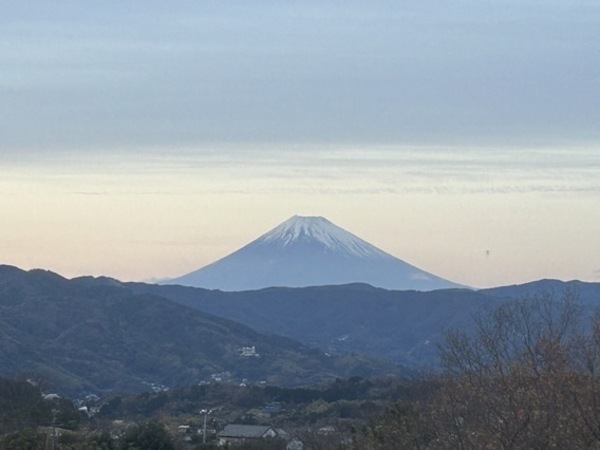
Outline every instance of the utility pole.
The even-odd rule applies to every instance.
[[[52,409],[52,416],[53,414],[52,423],[52,430],[51,449],[54,450],[55,448],[56,428],[56,416],[58,411],[56,409]]]
[[[207,420],[207,416],[213,411],[211,410],[203,409],[199,412],[202,414],[204,414],[203,427],[203,445],[206,444],[206,440]]]

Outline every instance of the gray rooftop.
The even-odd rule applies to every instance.
[[[229,424],[219,433],[219,437],[234,438],[260,438],[264,436],[272,427],[268,426],[254,425],[249,425]]]

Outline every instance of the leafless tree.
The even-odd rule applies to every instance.
[[[581,308],[575,291],[566,291],[558,301],[547,293],[505,303],[491,313],[478,317],[474,334],[457,331],[449,332],[440,353],[445,371],[441,377],[440,388],[429,410],[437,432],[432,448],[490,448],[497,449],[600,448],[598,397],[598,365],[600,361],[600,315],[593,319],[591,333],[582,333]]]

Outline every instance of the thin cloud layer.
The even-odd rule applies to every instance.
[[[0,248],[5,262],[26,267],[45,267],[70,275],[91,273],[139,279],[172,277],[219,258],[293,214],[323,215],[407,261],[467,285],[486,286],[544,277],[587,278],[599,266],[600,102],[600,4],[590,0],[399,1],[395,0],[266,1],[219,0],[162,2],[0,1],[0,170],[0,193],[5,214],[0,215]]]
[[[69,152],[55,153],[40,160],[31,159],[3,163],[5,185],[35,179],[50,186],[71,186],[70,192],[80,194],[105,194],[129,192],[133,194],[190,195],[197,192],[241,195],[281,193],[369,195],[415,193],[428,194],[524,194],[531,193],[596,195],[600,190],[600,153],[593,148],[548,149],[498,148],[414,147],[374,146],[369,148],[334,146],[241,146],[216,146],[206,149],[174,149],[167,152],[145,150],[136,154],[104,153],[93,155],[80,155]]]
[[[157,2],[84,4],[72,1],[49,5],[45,2],[4,2],[1,23],[0,81],[3,153],[68,148],[91,152],[96,148],[183,145],[230,142],[277,142],[433,144],[547,143],[558,141],[596,142],[600,123],[598,77],[600,70],[600,6],[588,1],[453,2],[341,1],[315,3],[309,0],[290,2],[182,1],[167,5]]]

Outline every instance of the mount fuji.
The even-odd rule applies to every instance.
[[[415,267],[385,252],[321,217],[294,216],[235,252],[209,265],[177,278],[170,280],[166,283],[228,291],[251,290],[274,286],[299,287],[356,283],[364,283],[387,289],[428,291],[439,289],[464,287]]]

